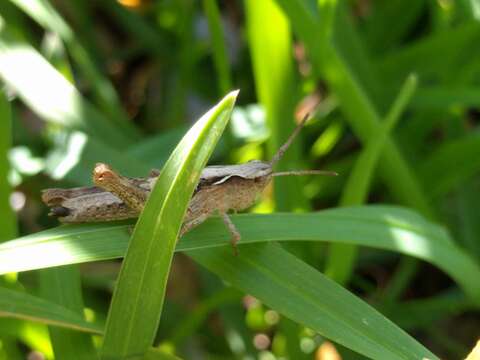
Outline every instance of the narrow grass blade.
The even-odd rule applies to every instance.
[[[380,118],[371,100],[362,89],[362,85],[357,82],[355,76],[348,67],[339,50],[332,42],[329,32],[323,29],[329,18],[335,16],[335,9],[331,9],[333,2],[321,2],[324,21],[320,21],[318,15],[299,0],[276,0],[290,20],[293,28],[297,34],[305,43],[313,64],[318,74],[322,74],[326,82],[338,98],[340,107],[353,130],[362,142],[366,144],[368,140],[380,125]],[[434,213],[418,181],[396,145],[391,138],[387,138],[382,154],[379,169],[382,176],[393,195],[399,202],[413,207],[427,216],[433,217]],[[319,31],[323,35],[318,38]]]
[[[119,26],[131,36],[140,46],[163,60],[168,59],[170,55],[167,50],[169,48],[166,36],[165,39],[162,34],[156,27],[152,26],[149,22],[144,20],[141,15],[129,10],[117,2],[108,2],[100,1],[97,5],[103,10],[117,20]]]
[[[372,136],[368,141],[366,146],[360,155],[356,162],[345,187],[340,202],[340,206],[350,206],[363,204],[367,199],[373,177],[386,140],[400,118],[416,88],[417,80],[416,76],[410,76],[405,82],[391,108],[378,130],[377,134]],[[336,244],[331,246],[327,261],[326,274],[340,284],[345,284],[349,279],[353,271],[356,257],[356,248],[352,246],[344,244]]]
[[[476,311],[479,307],[474,304],[460,292],[454,290],[431,297],[405,301],[401,303],[388,303],[387,306],[381,306],[381,312],[404,329],[419,329],[430,326],[449,316],[456,316],[468,311]]]
[[[417,110],[433,109],[443,111],[447,108],[456,107],[480,107],[480,90],[478,87],[470,86],[459,86],[455,87],[439,86],[431,86],[419,88],[411,103],[410,108]]]
[[[208,249],[188,252],[189,256],[239,289],[254,296],[283,315],[312,329],[324,336],[361,354],[374,359],[438,359],[437,357],[371,307],[334,282],[281,248],[278,244],[263,244],[242,246],[240,256],[234,257],[228,249]]]
[[[223,94],[231,90],[233,85],[232,84],[231,72],[225,40],[225,35],[223,30],[220,12],[218,7],[217,0],[203,0],[203,8],[208,21],[209,30],[213,55],[213,59],[219,81],[218,82],[219,91]]]
[[[359,206],[361,207],[342,208],[307,214],[236,215],[231,218],[243,236],[240,245],[250,243],[276,241],[316,241],[353,244],[388,250],[422,259],[437,266],[451,276],[471,298],[480,302],[480,285],[477,280],[480,276],[480,267],[472,258],[456,245],[448,234],[443,229],[411,211],[403,208],[386,206]],[[129,238],[128,225],[118,224],[98,224],[63,226],[28,236],[0,245],[0,274],[15,271],[23,271],[62,265],[115,258],[124,256]],[[229,245],[229,235],[220,219],[212,219],[184,236],[177,246],[177,251],[201,249]],[[33,256],[38,253],[47,254],[41,257]]]
[[[270,137],[267,145],[270,158],[275,154],[291,133],[295,127],[294,117],[296,102],[300,95],[298,85],[296,81],[292,51],[292,36],[288,20],[274,0],[266,0],[262,1],[248,0],[245,4],[248,36],[254,74],[256,91],[261,104],[265,108],[268,124],[270,128]],[[305,208],[307,204],[299,186],[301,178],[293,176],[275,180],[274,188],[275,196],[275,208],[280,211]],[[295,169],[295,163],[298,163],[300,145],[298,139],[287,151],[277,167],[278,171]],[[270,26],[265,26],[266,22]]]
[[[34,322],[13,318],[0,318],[0,336],[11,336],[17,338],[19,342],[24,344],[31,348],[42,352],[47,359],[53,358],[53,351],[51,347],[49,335],[46,326],[38,322]],[[23,356],[22,360],[24,360]]]
[[[413,2],[406,6],[403,0],[391,0],[389,1],[376,4],[376,8],[369,18],[365,25],[365,39],[373,53],[382,53],[390,49],[403,40],[417,23],[418,19],[423,13],[426,4],[426,0],[420,0]],[[401,11],[403,20],[396,25],[393,29],[391,26],[391,19],[394,19]],[[379,29],[389,29],[389,31],[379,31]]]
[[[116,358],[144,354],[152,344],[159,323],[171,261],[182,221],[190,199],[199,178],[200,174],[223,131],[227,123],[237,95],[237,91],[228,95],[215,107],[207,113],[192,127],[179,144],[167,162],[160,175],[135,228],[119,277],[108,316],[102,354],[104,359]]]
[[[478,210],[478,205],[480,202],[480,184],[474,179],[463,183],[458,190],[457,198],[453,205],[455,210],[456,215],[453,221],[457,224],[454,225],[454,233],[458,235],[459,241],[458,243],[473,256],[477,259],[480,259],[480,241],[478,240],[480,237],[480,213]]]
[[[12,124],[10,105],[6,98],[4,92],[0,90],[0,214],[2,214],[0,220],[0,242],[15,238],[17,233],[17,228],[16,217],[11,207],[10,202],[11,188],[9,184],[8,177],[10,166],[8,159],[8,152],[11,146],[12,136],[11,126]]]
[[[100,334],[102,330],[98,326],[86,322],[81,316],[70,310],[61,306],[37,297],[27,294],[3,288],[0,288],[0,317],[4,317],[21,319],[39,322],[44,324],[57,326],[83,332]]]
[[[30,45],[12,40],[3,29],[0,35],[0,77],[17,92],[24,102],[45,121],[53,122],[67,127],[80,129],[115,147],[122,147],[133,141],[123,134],[87,101],[81,95],[67,80]]]
[[[349,4],[345,2],[338,2],[337,9],[338,14],[334,23],[334,38],[335,46],[341,49],[342,57],[354,74],[358,83],[362,84],[364,90],[372,101],[375,107],[383,113],[387,111],[393,98],[390,98],[391,94],[386,92],[383,88],[384,84],[379,75],[378,70],[372,59],[372,55],[378,53],[370,51],[365,43],[362,32],[358,31],[356,23],[351,19],[351,8]]]
[[[84,317],[83,309],[84,310],[81,287],[80,273],[77,267],[72,265],[68,267],[45,269],[40,272],[40,291],[43,298],[68,309],[77,314],[80,319]],[[49,326],[49,332],[53,350],[56,358],[60,359],[85,360],[97,358],[97,354],[93,344],[91,335],[68,329],[65,329],[53,326]]]
[[[422,181],[428,191],[428,195],[435,199],[445,195],[454,189],[466,180],[470,179],[473,175],[477,173],[480,166],[480,157],[478,156],[480,145],[480,131],[474,131],[469,134],[460,138],[446,142],[440,146],[420,164],[420,172]]]
[[[107,114],[107,119],[116,125],[117,129],[121,130],[123,134],[133,139],[138,138],[138,131],[130,122],[126,114],[123,109],[113,86],[108,79],[103,76],[86,50],[75,35],[74,31],[69,26],[56,11],[54,7],[46,0],[10,0],[44,28],[58,34],[65,43],[74,60],[78,65],[80,70],[84,73],[102,110]]]
[[[198,328],[205,322],[210,314],[226,303],[238,304],[241,301],[243,294],[230,287],[224,287],[199,303],[191,312],[188,316],[178,323],[178,324],[173,330],[171,336],[168,337],[168,342],[176,346],[176,347],[195,333]]]
[[[441,31],[431,36],[426,37],[403,48],[390,53],[386,56],[378,61],[377,65],[382,76],[390,81],[399,82],[406,76],[413,71],[421,78],[425,77],[430,78],[433,76],[440,77],[446,73],[450,73],[453,61],[456,59],[474,44],[478,42],[478,38],[480,31],[480,24],[475,22],[465,22],[447,31]],[[469,51],[470,56],[474,55]]]
[[[10,204],[11,194],[12,190],[9,181],[8,174],[9,176],[10,165],[8,157],[8,153],[12,144],[12,118],[10,105],[3,90],[0,88],[0,214],[2,214],[0,218],[0,242],[12,239],[17,236],[17,221],[16,216]],[[0,358],[19,360],[21,358],[15,354],[19,351],[15,340],[3,338],[2,343],[3,347],[0,351]]]

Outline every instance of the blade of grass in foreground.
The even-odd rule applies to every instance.
[[[0,221],[0,242],[12,239],[17,236],[17,223],[16,216],[10,204],[11,188],[8,177],[10,168],[8,157],[8,153],[12,144],[12,118],[10,105],[3,90],[0,89],[0,214],[2,214]],[[6,358],[19,359],[20,357],[13,354],[18,351],[14,340],[5,338],[2,342],[3,348],[0,352],[0,359],[4,354]]]
[[[152,344],[159,323],[171,261],[182,221],[190,199],[199,178],[200,174],[228,122],[238,92],[231,92],[219,104],[207,113],[192,127],[179,144],[167,162],[160,175],[135,228],[125,259],[124,259],[108,316],[102,353],[104,359],[112,359],[144,354]]]
[[[240,245],[248,243],[275,241],[318,241],[359,245],[382,249],[417,257],[437,266],[451,276],[473,300],[480,304],[480,268],[473,259],[454,243],[449,235],[442,228],[407,209],[389,206],[369,206],[341,208],[306,214],[277,214],[261,215],[255,214],[233,215],[232,219],[242,235]],[[117,224],[87,224],[59,227],[34,234],[0,245],[0,274],[15,271],[23,271],[62,265],[122,257],[125,253],[129,237],[128,230],[129,225]],[[175,250],[182,251],[216,247],[229,245],[229,236],[220,219],[211,219],[183,237]],[[41,257],[35,256],[38,252],[46,255]]]
[[[0,223],[0,242],[10,239],[15,238],[17,231],[16,217],[10,205],[10,196],[11,190],[8,179],[8,174],[10,166],[8,159],[8,152],[11,146],[11,114],[10,105],[7,100],[3,91],[0,90],[0,212],[1,216]]]
[[[187,252],[188,255],[211,271],[241,290],[254,296],[283,315],[312,329],[324,336],[357,352],[374,359],[439,359],[407,334],[363,301],[357,298],[340,286],[283,249],[278,244],[244,245],[238,257],[233,256],[229,249],[207,249]]]
[[[0,317],[7,317],[35,321],[49,325],[53,325],[80,331],[100,334],[102,330],[96,326],[85,321],[82,317],[66,308],[40,298],[24,293],[3,288],[0,288]]]

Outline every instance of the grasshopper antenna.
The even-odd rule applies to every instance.
[[[272,167],[279,162],[278,161],[282,158],[284,154],[305,124],[311,115],[308,112],[294,130],[287,140],[279,149],[270,162],[271,167]]]
[[[313,175],[317,175],[334,176],[338,176],[338,173],[333,171],[315,170],[295,170],[291,171],[277,172],[272,173],[272,176],[290,176],[295,175],[293,176]]]
[[[308,112],[294,130],[287,140],[279,149],[270,162],[270,166],[273,167],[282,157],[310,117]],[[336,176],[339,174],[333,171],[313,170],[293,170],[295,171],[274,172],[271,176],[289,176],[293,175],[297,176],[308,175],[317,175]]]

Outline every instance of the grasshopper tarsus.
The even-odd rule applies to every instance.
[[[240,240],[241,240],[241,236],[240,233],[231,219],[228,214],[224,212],[221,215],[223,221],[231,235],[231,243],[233,250],[234,256],[238,256],[238,249],[237,245]]]

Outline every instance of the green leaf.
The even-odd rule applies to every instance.
[[[138,13],[130,11],[119,3],[115,2],[106,2],[102,1],[97,3],[98,6],[116,20],[123,31],[127,32],[142,48],[148,51],[152,54],[162,59],[168,59],[171,55],[167,49],[172,48],[168,44],[166,39],[161,32],[159,32],[157,27],[153,26]]]
[[[213,59],[217,74],[219,79],[218,84],[219,91],[223,94],[232,89],[232,84],[231,71],[227,52],[225,35],[223,30],[220,12],[217,2],[217,0],[203,0],[203,8],[208,21],[209,30],[212,50]]]
[[[480,268],[466,253],[455,244],[444,229],[426,220],[414,212],[403,208],[387,206],[358,206],[360,207],[342,208],[306,214],[233,215],[232,219],[242,235],[241,244],[270,241],[317,241],[352,244],[388,250],[416,257],[438,266],[458,282],[465,292],[478,301],[480,297],[480,285],[477,280],[480,276]],[[66,225],[11,241],[0,245],[0,274],[16,271],[23,271],[55,266],[121,257],[125,254],[129,236],[128,229],[130,225],[123,223]],[[220,219],[214,218],[184,236],[177,246],[177,251],[192,250],[229,245],[229,235]],[[40,253],[46,255],[41,257],[33,256]]]
[[[449,86],[430,86],[418,89],[416,96],[412,99],[411,108],[416,109],[432,109],[444,111],[444,109],[454,107],[476,107],[480,106],[480,91],[478,87],[470,86],[457,86],[453,87]]]
[[[477,305],[467,298],[457,290],[442,293],[433,297],[416,299],[405,301],[401,303],[396,302],[387,304],[387,306],[381,306],[381,312],[404,329],[410,330],[427,327],[450,316],[457,316],[468,311],[476,311]]]
[[[73,265],[68,267],[45,269],[40,272],[40,289],[42,297],[54,303],[62,306],[76,313],[80,318],[84,318],[84,308],[82,296],[80,273],[77,267]],[[97,354],[90,335],[68,329],[64,329],[53,326],[49,326],[50,337],[54,353],[58,359],[84,360],[97,359]]]
[[[96,65],[71,28],[62,18],[51,5],[48,0],[10,0],[44,28],[58,34],[65,43],[71,55],[85,76],[93,90],[94,94],[102,109],[107,114],[108,120],[114,123],[119,130],[130,138],[138,138],[138,130],[132,125],[123,109],[113,86],[105,76],[97,69]]]
[[[334,2],[321,2],[321,14],[324,21],[320,21],[316,13],[307,7],[303,1],[297,0],[277,0],[278,4],[283,8],[299,38],[304,41],[316,72],[323,75],[323,79],[338,98],[340,107],[352,129],[361,141],[366,144],[373,134],[377,133],[381,119],[372,101],[367,95],[355,75],[349,67],[340,50],[333,41],[327,25],[335,20],[335,13]],[[393,140],[389,136],[386,140],[379,165],[379,171],[394,197],[402,203],[415,208],[427,216],[433,217],[434,213],[418,181]]]
[[[420,79],[433,77],[438,79],[446,73],[451,72],[452,66],[456,60],[469,61],[472,54],[470,49],[473,45],[478,42],[480,34],[480,25],[476,22],[466,22],[458,26],[447,31],[442,31],[421,39],[420,41],[410,43],[402,49],[390,53],[379,61],[377,65],[383,77],[392,81],[400,81],[410,73],[413,72],[417,73]],[[462,56],[468,48],[469,57]]]
[[[144,354],[152,344],[159,323],[171,261],[182,221],[200,174],[223,131],[227,123],[238,92],[232,92],[206,114],[192,127],[179,144],[167,162],[160,175],[135,228],[127,253],[124,259],[108,316],[102,354],[105,359],[116,358]]]
[[[395,126],[413,94],[416,88],[417,80],[416,76],[410,75],[405,82],[386,117],[379,128],[377,134],[371,137],[356,162],[345,187],[340,202],[340,206],[350,206],[363,204],[367,199],[377,164],[382,152],[386,140]],[[326,274],[340,284],[345,284],[350,277],[354,269],[356,254],[356,248],[350,245],[342,244],[331,245],[327,265]]]
[[[429,196],[436,198],[444,195],[451,191],[457,186],[477,173],[480,165],[480,159],[478,150],[480,146],[480,132],[474,131],[460,138],[446,142],[435,149],[432,154],[425,159],[420,166],[420,172],[422,180],[428,190]]]
[[[12,40],[5,30],[0,31],[0,77],[17,92],[24,102],[45,121],[52,122],[75,129],[80,129],[117,148],[122,147],[133,141],[121,132],[91,104],[85,100],[72,84],[67,80],[44,58],[29,44]]]
[[[334,341],[373,359],[439,359],[362,300],[357,298],[334,282],[281,248],[278,244],[244,245],[238,257],[233,256],[230,249],[207,249],[187,252],[192,258],[233,285],[254,296],[283,315],[308,327]]]
[[[374,54],[382,53],[398,44],[418,23],[418,19],[422,14],[425,9],[426,1],[420,0],[410,3],[406,6],[404,0],[391,0],[389,1],[376,3],[370,16],[368,22],[365,23],[365,38]],[[397,23],[395,27],[391,27],[391,21],[400,13],[402,13],[402,21]],[[379,31],[379,29],[389,29],[389,31]]]
[[[40,323],[12,318],[0,318],[0,336],[4,337],[9,336],[17,338],[17,341],[26,345],[31,348],[42,352],[47,359],[53,358],[53,351],[51,347],[48,331],[46,326]]]
[[[295,128],[294,116],[296,103],[300,95],[295,73],[292,50],[292,36],[288,20],[276,3],[272,0],[257,1],[249,0],[245,2],[248,35],[257,95],[261,104],[265,108],[267,120],[271,134],[267,145],[270,158],[274,155]],[[274,190],[275,194],[276,210],[283,211],[294,209],[304,209],[308,207],[299,185],[302,179],[295,177],[284,177],[275,179]],[[279,170],[291,170],[298,162],[300,145],[298,139],[289,149],[277,166]],[[270,25],[265,27],[266,22]],[[273,63],[272,58],[276,59]]]
[[[218,309],[223,305],[228,303],[237,304],[242,299],[243,294],[230,287],[225,287],[209,296],[205,298],[191,310],[188,316],[178,323],[168,338],[168,343],[177,346],[194,334],[201,324],[203,324],[210,314]]]
[[[12,132],[11,128],[12,122],[10,105],[6,98],[4,92],[0,90],[0,214],[2,214],[0,221],[0,242],[15,238],[17,231],[16,217],[11,207],[10,202],[11,188],[8,179],[8,177],[10,166],[8,159],[8,151],[10,150],[12,139]]]
[[[57,326],[78,331],[101,334],[102,330],[96,325],[86,322],[81,316],[70,310],[64,307],[34,296],[24,293],[3,288],[0,288],[0,317],[4,317],[21,319],[39,322],[44,324]]]

